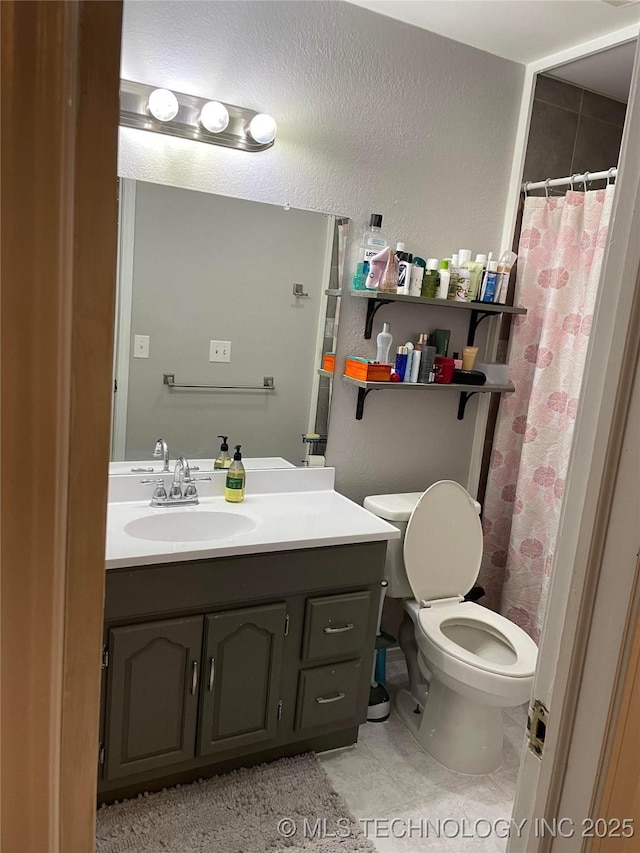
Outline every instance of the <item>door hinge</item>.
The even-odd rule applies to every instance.
[[[529,749],[538,757],[541,758],[543,754],[549,713],[547,708],[537,699],[532,702],[529,708],[527,722],[527,736]]]
[[[287,613],[285,618],[284,633],[284,637],[288,636],[289,632],[290,620],[289,614]]]
[[[103,743],[99,743],[99,747],[98,756],[99,765],[104,765],[105,759],[105,747]]]
[[[109,649],[105,644],[102,651],[102,669],[106,669],[109,664]]]
[[[283,705],[283,701],[279,700],[277,708],[277,720],[280,720],[282,716]]]

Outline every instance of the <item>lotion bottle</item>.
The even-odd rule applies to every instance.
[[[214,462],[214,470],[228,469],[230,467],[231,461],[228,451],[229,450],[227,442],[228,436],[219,435],[218,438],[222,439],[222,443],[217,457]]]
[[[229,502],[242,502],[244,499],[246,474],[245,469],[242,463],[242,456],[240,452],[241,445],[236,445],[233,459],[227,472],[225,487],[225,500]]]
[[[389,357],[393,339],[389,331],[390,327],[389,323],[383,323],[383,330],[377,335],[377,348],[376,361],[381,363],[390,364]]]
[[[440,262],[439,285],[438,293],[437,294],[438,298],[446,300],[448,298],[448,294],[450,281],[449,260],[445,259]]]

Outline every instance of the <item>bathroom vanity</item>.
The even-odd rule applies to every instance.
[[[223,474],[200,486],[200,506],[179,509],[151,509],[146,500],[132,500],[131,477],[115,478],[109,508],[98,799],[103,802],[286,755],[356,743],[358,727],[366,718],[380,590],[387,539],[399,537],[399,531],[333,491],[333,469],[295,470],[255,472],[248,481],[245,503],[231,506],[219,496]],[[240,531],[211,541],[170,539],[191,528],[200,522],[213,529],[220,518],[223,528]]]

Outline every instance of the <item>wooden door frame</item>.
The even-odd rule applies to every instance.
[[[2,822],[0,846],[5,853],[88,853],[94,849],[96,779],[106,510],[109,455],[117,214],[116,183],[122,2],[7,1],[0,3],[2,22],[2,172],[1,397],[2,571],[1,582]]]

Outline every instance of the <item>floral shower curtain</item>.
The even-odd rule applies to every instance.
[[[570,191],[562,198],[528,197],[525,202],[519,251],[516,303],[528,309],[528,314],[514,317],[509,365],[516,392],[502,398],[497,422],[484,505],[484,555],[480,579],[487,592],[487,604],[523,628],[536,642],[540,640],[560,513],[587,348],[615,187],[609,185],[606,189],[582,193]]]

